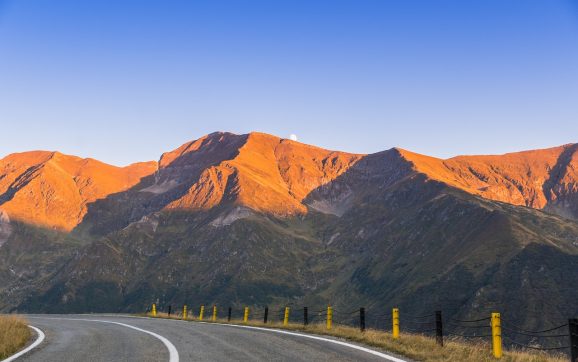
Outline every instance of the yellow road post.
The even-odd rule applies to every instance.
[[[393,308],[392,313],[392,330],[393,338],[395,339],[399,338],[399,329],[400,325],[399,320],[399,309],[397,308]]]
[[[290,309],[289,307],[285,307],[285,311],[284,316],[283,325],[286,326],[288,325]]]
[[[249,307],[245,307],[244,310],[243,322],[247,323],[246,322],[248,321],[249,313]]]
[[[491,316],[492,338],[493,355],[496,359],[500,359],[502,356],[502,348],[501,325],[501,320],[500,313],[492,313]]]

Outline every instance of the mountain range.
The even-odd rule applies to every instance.
[[[420,313],[441,309],[449,316],[463,317],[501,311],[508,320],[528,328],[539,328],[578,314],[578,152],[578,144],[493,156],[461,156],[443,160],[396,148],[368,155],[331,151],[261,133],[241,135],[217,132],[187,143],[153,161],[118,167],[55,152],[38,151],[13,154],[0,160],[0,311],[85,312],[141,311],[156,300],[161,305],[216,303],[220,305],[299,305],[322,306],[329,303],[342,310],[366,305],[370,314],[398,305],[403,312]]]

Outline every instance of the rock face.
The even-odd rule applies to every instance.
[[[331,151],[260,133],[241,135],[215,132],[162,155],[160,161],[121,168],[53,153],[32,153],[8,156],[0,162],[0,265],[0,310],[45,311],[137,311],[159,298],[162,304],[203,303],[271,305],[289,303],[320,305],[331,303],[338,308],[369,306],[389,307],[384,301],[416,313],[442,308],[454,317],[499,310],[512,316],[512,320],[529,328],[549,324],[540,313],[531,313],[538,306],[556,311],[547,318],[563,320],[577,313],[578,288],[559,287],[578,284],[578,207],[576,175],[578,144],[498,156],[464,156],[442,160],[395,148],[367,156]]]
[[[7,241],[10,236],[12,232],[12,228],[10,224],[10,220],[8,214],[4,211],[0,210],[0,247]]]

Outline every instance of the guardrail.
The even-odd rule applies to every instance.
[[[366,330],[368,323],[376,330],[390,330],[393,339],[399,339],[401,330],[416,334],[429,334],[435,336],[436,342],[442,348],[444,344],[444,336],[450,336],[468,339],[488,339],[491,343],[493,357],[499,359],[503,356],[503,339],[510,345],[535,350],[548,351],[565,350],[569,352],[571,362],[578,362],[578,319],[569,319],[567,323],[545,329],[534,331],[526,330],[502,318],[500,313],[494,312],[485,317],[467,319],[443,318],[442,311],[436,311],[430,314],[422,315],[402,314],[398,308],[393,308],[390,313],[369,315],[364,307],[349,311],[343,311],[337,310],[331,306],[310,313],[309,307],[303,307],[302,323],[305,326],[311,323],[324,323],[327,330],[331,330],[334,324],[358,327],[363,334]],[[265,324],[270,323],[269,307],[265,307],[261,310],[253,310],[247,306],[241,310],[242,314],[240,319],[245,323],[251,320],[261,320]],[[291,319],[291,309],[288,305],[272,312],[284,326],[288,325]],[[217,321],[218,313],[217,305],[212,305],[211,321]],[[517,336],[530,337],[531,343],[523,343],[516,340]],[[179,317],[186,320],[189,314],[185,304]],[[157,316],[157,305],[153,303],[151,309],[147,310],[153,317]],[[204,317],[205,306],[201,305],[199,309],[198,320],[202,321]],[[231,322],[233,315],[233,307],[228,307],[227,321]],[[171,316],[172,307],[168,305],[168,315]]]

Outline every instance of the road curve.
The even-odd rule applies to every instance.
[[[80,361],[84,362],[111,361],[174,361],[174,356],[166,342],[175,347],[180,361],[383,361],[404,361],[393,357],[388,359],[382,355],[340,344],[332,343],[319,339],[305,338],[298,335],[273,332],[269,330],[241,328],[232,326],[186,322],[171,320],[102,315],[27,315],[30,325],[38,326],[46,335],[46,339],[41,345],[22,357],[17,361],[36,362],[53,362]]]
[[[10,362],[14,361],[39,346],[43,342],[45,338],[45,334],[39,329],[33,326],[28,326],[29,328],[33,330],[36,335],[35,339],[26,347],[20,351],[5,359],[0,362]]]

